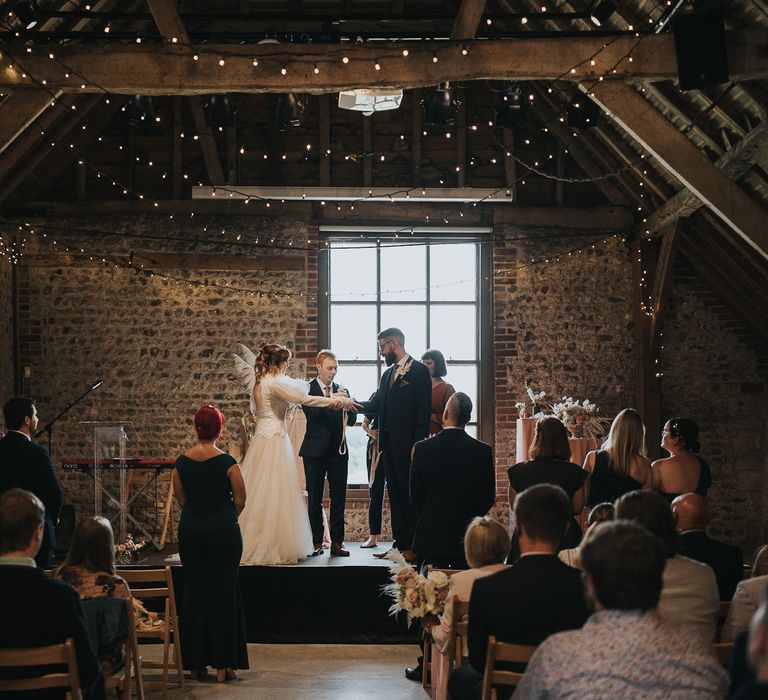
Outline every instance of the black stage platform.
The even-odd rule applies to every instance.
[[[245,566],[240,568],[240,581],[246,620],[248,643],[361,643],[380,644],[417,642],[421,631],[418,625],[407,628],[403,613],[396,618],[389,616],[390,599],[381,593],[382,586],[389,582],[389,562],[376,559],[371,554],[389,549],[390,543],[380,543],[377,549],[360,549],[359,543],[347,543],[351,557],[330,557],[327,549],[322,556],[309,558],[291,566]],[[161,553],[147,553],[137,564],[141,567],[171,565],[181,615],[184,583],[183,568],[175,556],[175,547],[168,546]]]

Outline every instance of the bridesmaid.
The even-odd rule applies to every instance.
[[[181,637],[184,668],[190,670],[193,678],[205,678],[209,664],[217,669],[217,681],[222,682],[236,678],[235,669],[248,669],[245,626],[238,574],[243,545],[237,518],[245,506],[246,496],[244,482],[236,460],[218,448],[216,444],[224,429],[224,416],[214,406],[202,406],[195,415],[194,422],[197,439],[195,445],[177,459],[173,475],[174,492],[182,510],[179,525],[179,551],[184,573]]]
[[[442,430],[442,419],[444,410],[449,398],[455,393],[454,387],[443,379],[447,372],[446,362],[442,353],[435,349],[428,349],[421,357],[422,362],[426,365],[430,373],[432,384],[432,407],[428,437],[438,433]]]

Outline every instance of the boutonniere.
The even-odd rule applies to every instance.
[[[402,366],[398,366],[395,372],[394,381],[396,381],[400,377],[404,377],[410,370],[412,366],[413,362],[412,356],[406,363],[406,364]]]

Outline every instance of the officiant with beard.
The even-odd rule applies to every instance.
[[[425,365],[408,354],[404,347],[404,334],[400,329],[392,327],[381,331],[377,337],[380,356],[385,360],[388,368],[382,375],[379,387],[374,396],[368,401],[363,403],[363,412],[367,414],[377,414],[379,418],[378,445],[388,487],[391,510],[391,518],[394,541],[393,547],[399,550],[408,561],[415,561],[416,556],[412,549],[416,523],[416,515],[410,500],[409,490],[411,455],[413,445],[427,436],[431,412],[431,381],[429,371]],[[373,554],[378,558],[383,558],[387,552]]]

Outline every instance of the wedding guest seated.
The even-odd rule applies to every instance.
[[[751,575],[753,577],[768,575],[768,545],[763,545],[756,552]]]
[[[585,504],[585,484],[589,475],[581,466],[570,461],[571,452],[567,430],[564,425],[558,418],[551,416],[540,419],[536,424],[534,439],[529,452],[530,457],[527,461],[516,464],[508,468],[509,488],[508,492],[509,504],[514,503],[516,494],[534,485],[544,483],[556,485],[562,488],[570,498],[573,515],[579,514]],[[575,518],[571,517],[567,532],[560,544],[563,549],[576,547],[581,539],[581,530]],[[512,551],[511,560],[516,559],[519,552],[518,538],[515,532],[512,541]]]
[[[453,624],[455,600],[469,600],[473,585],[476,580],[505,569],[504,562],[509,552],[510,540],[506,530],[500,523],[488,517],[477,517],[469,525],[464,540],[465,558],[471,568],[456,573],[451,577],[444,612],[441,617],[423,621],[423,625],[431,634],[434,645],[433,649],[432,676],[433,700],[444,700],[447,696],[447,673],[450,668],[450,660],[447,655],[449,651],[451,630]],[[468,653],[466,647],[462,652],[465,657]]]
[[[661,447],[671,455],[667,458],[657,460],[652,464],[654,484],[654,488],[671,503],[677,496],[690,492],[706,496],[712,480],[710,468],[706,461],[697,454],[700,449],[698,425],[689,418],[675,417],[666,422],[662,432]]]
[[[671,698],[689,698],[699,700],[722,700],[728,686],[728,676],[698,635],[683,627],[663,621],[656,610],[661,595],[666,559],[663,543],[634,522],[618,521],[602,524],[582,551],[586,595],[595,611],[581,629],[552,635],[536,650],[514,695],[515,700],[532,700],[548,698],[568,698],[572,700],[614,700],[618,698],[642,698],[646,700],[667,700]]]
[[[84,601],[103,598],[118,598],[130,601],[131,597],[128,585],[115,571],[113,530],[109,521],[102,516],[91,516],[80,521],[75,530],[69,551],[64,562],[54,573],[54,577],[72,586]],[[102,670],[105,674],[113,673],[122,667],[124,658],[124,646],[121,644],[116,647],[100,649],[100,659]]]
[[[705,533],[709,515],[706,499],[698,494],[688,493],[674,499],[671,505],[678,536],[678,550],[680,554],[708,565],[713,569],[716,577],[720,600],[725,601],[731,600],[737,585],[742,580],[743,570],[743,553],[737,546],[714,540]]]
[[[761,607],[754,613],[751,622],[748,640],[747,654],[749,663],[755,675],[753,679],[746,681],[733,696],[733,700],[765,700],[768,696],[768,585],[763,590]]]
[[[0,589],[4,593],[0,597],[0,648],[24,648],[61,644],[69,638],[73,638],[77,659],[79,679],[85,698],[105,698],[103,676],[87,635],[82,606],[78,594],[72,587],[47,575],[36,567],[35,558],[43,541],[45,522],[45,509],[40,499],[32,493],[19,489],[13,489],[0,496]],[[29,697],[40,698],[64,698],[64,689],[52,689],[48,691],[36,691]],[[12,668],[10,674],[4,669],[3,677],[18,677],[29,673],[14,674]],[[54,669],[43,669],[48,673]]]
[[[762,603],[762,599],[768,579],[768,575],[743,580],[737,585],[721,634],[722,642],[730,642],[734,641],[738,633],[748,629],[752,617]]]
[[[584,536],[579,546],[569,549],[563,549],[558,552],[558,558],[566,564],[575,568],[580,568],[580,549],[599,523],[609,521],[613,518],[614,508],[613,503],[605,502],[597,505],[590,510],[587,518]]]
[[[458,668],[451,674],[448,690],[453,700],[475,700],[480,698],[488,639],[492,634],[500,641],[537,646],[552,633],[580,627],[589,615],[584,598],[580,572],[562,563],[555,554],[572,514],[571,501],[560,486],[541,484],[529,488],[516,496],[514,508],[520,539],[521,556],[510,568],[474,581],[470,599],[468,625],[469,665]]]
[[[642,489],[652,489],[653,483],[650,462],[645,455],[645,427],[639,414],[633,408],[621,410],[612,423],[608,437],[602,448],[588,453],[583,466],[591,474],[588,484],[587,505],[591,508],[602,502],[612,502],[622,495],[631,491]]]
[[[719,597],[715,575],[709,566],[677,554],[677,537],[671,507],[661,495],[647,491],[636,491],[624,495],[615,503],[615,518],[637,522],[661,540],[667,558],[664,571],[662,592],[658,607],[659,616],[666,621],[679,625],[686,625],[700,634],[707,644],[714,643],[717,622],[719,615]]]

